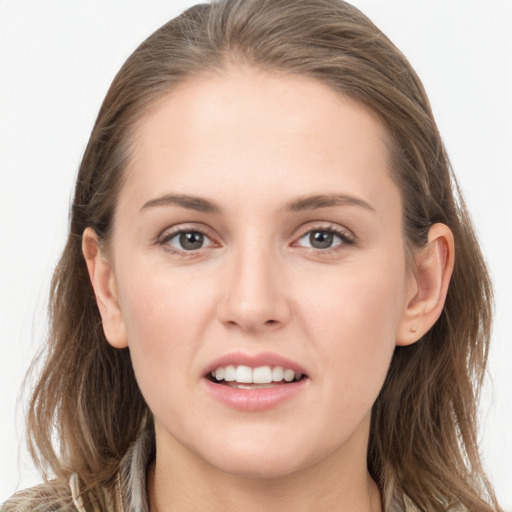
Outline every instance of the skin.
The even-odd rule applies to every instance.
[[[99,251],[95,233],[89,229],[84,233],[84,252],[109,343],[118,348],[129,347],[138,383],[156,421],[157,456],[148,476],[151,511],[250,511],[255,510],[381,511],[379,491],[367,472],[366,457],[371,407],[381,389],[395,346],[415,343],[441,313],[453,264],[453,239],[446,225],[432,226],[427,247],[415,252],[416,268],[408,269],[402,229],[401,193],[391,177],[385,132],[379,120],[366,108],[314,80],[296,76],[275,76],[252,69],[236,68],[223,74],[197,77],[180,85],[154,106],[137,127],[133,154],[115,214],[112,242],[107,254]],[[272,351],[305,367],[308,381],[297,395],[270,410],[251,412],[236,410],[214,400],[204,388],[203,371],[214,359],[231,352],[250,354]],[[199,211],[157,198],[170,194],[196,196],[214,203],[216,211]],[[299,198],[336,193],[351,198],[331,205],[310,204],[308,209],[297,208]],[[186,252],[179,243],[178,231],[203,231],[204,247]],[[336,232],[331,248],[311,248],[310,232]]]

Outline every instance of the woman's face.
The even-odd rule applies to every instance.
[[[381,389],[415,284],[406,267],[400,193],[391,177],[383,127],[367,109],[312,79],[295,76],[274,76],[250,69],[234,69],[225,74],[194,78],[178,87],[156,105],[137,128],[133,154],[116,211],[112,242],[113,287],[124,323],[115,345],[129,347],[138,383],[156,421],[158,447],[230,473],[258,476],[284,475],[322,462],[364,459],[371,407]]]

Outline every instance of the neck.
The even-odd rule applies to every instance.
[[[200,459],[178,443],[160,442],[157,434],[157,456],[148,474],[148,492],[151,512],[238,512],[283,511],[308,512],[312,510],[319,512],[382,512],[380,492],[368,473],[366,467],[367,437],[362,448],[359,439],[355,439],[351,446],[344,447],[343,453],[336,453],[321,461],[288,474],[268,478],[226,473]]]

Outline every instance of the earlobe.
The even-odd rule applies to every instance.
[[[448,226],[439,223],[434,225],[429,229],[428,244],[415,253],[415,267],[409,277],[403,316],[397,334],[397,345],[409,345],[417,341],[432,327],[439,317],[443,309],[454,264],[455,251],[453,234]]]
[[[128,346],[124,322],[117,295],[114,276],[114,270],[112,265],[101,251],[97,234],[92,228],[85,228],[82,238],[82,250],[102,320],[103,328],[106,339],[114,348],[125,348]]]

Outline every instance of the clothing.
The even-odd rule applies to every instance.
[[[122,505],[115,510],[113,506],[109,512],[149,512],[149,508],[147,494],[147,472],[155,454],[154,439],[152,432],[146,430],[125,455],[121,464],[116,483],[116,502]],[[70,486],[74,502],[77,512],[88,512],[83,505],[80,495],[80,489],[78,475],[74,474],[71,478],[70,482]]]
[[[145,431],[125,455],[121,463],[115,487],[115,496],[106,497],[109,503],[107,511],[103,511],[96,504],[92,509],[86,508],[80,495],[80,482],[77,474],[73,474],[66,490],[68,497],[71,493],[72,505],[58,505],[52,497],[52,484],[46,484],[17,494],[0,507],[0,512],[149,512],[149,507],[147,493],[147,472],[155,454],[154,435],[149,431]],[[420,512],[406,497],[403,505],[388,512]]]
[[[99,506],[93,504],[92,508],[86,508],[80,495],[81,491],[81,486],[79,477],[76,473],[71,476],[68,486],[64,489],[56,489],[52,482],[19,492],[12,497],[4,504],[0,506],[0,512],[149,512],[147,493],[147,471],[155,456],[154,437],[150,431],[145,431],[123,457],[116,480],[114,496],[106,495],[107,511],[101,510]],[[59,495],[67,497],[58,501]]]

